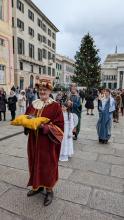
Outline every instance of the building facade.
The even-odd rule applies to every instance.
[[[12,0],[12,15],[13,37],[13,48],[14,58],[15,86],[19,86],[21,90],[29,86],[33,88],[40,78],[47,78],[53,81],[55,77],[55,71],[56,65],[55,61],[56,47],[56,34],[58,30],[55,26],[40,10],[32,1],[28,0]]]
[[[75,64],[74,60],[71,59],[65,56],[64,56],[57,54],[56,55],[56,83],[63,87],[68,88],[69,86],[72,82],[71,78],[74,74],[74,64]]]
[[[13,84],[14,86],[14,73],[13,60],[13,56],[12,37],[12,13],[11,0],[0,0],[0,87],[4,88],[4,89],[8,94]]]
[[[120,54],[114,53],[116,54],[112,54],[108,55],[103,65],[102,64],[101,78],[102,82],[102,86],[107,87],[105,88],[116,89],[124,89],[124,54]]]

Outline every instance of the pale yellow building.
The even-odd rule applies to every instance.
[[[39,78],[49,78],[52,82],[55,78],[55,71],[56,65],[55,61],[56,47],[56,34],[58,30],[55,26],[42,12],[31,0],[12,0],[12,24],[13,28],[14,56],[15,83],[15,86],[19,86],[20,89],[24,89],[29,86],[30,87],[34,87],[36,82],[38,82]]]
[[[75,61],[69,58],[70,57],[63,56],[59,54],[56,54],[56,82],[54,83],[58,84],[63,87],[68,88],[72,82],[72,79],[71,78],[74,74],[74,67]]]
[[[116,89],[124,89],[124,54],[122,53],[114,53],[116,54],[111,54],[107,55],[107,56],[104,63],[103,62],[102,69],[101,73],[102,75],[101,79],[102,81],[102,86],[107,87],[105,88]]]
[[[12,34],[12,13],[11,0],[0,0],[0,87],[4,88],[7,93],[9,93],[10,89],[14,84],[14,74],[13,59]]]

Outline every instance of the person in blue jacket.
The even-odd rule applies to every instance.
[[[72,139],[77,140],[78,135],[80,131],[81,120],[81,116],[82,108],[81,98],[77,90],[77,86],[76,83],[72,83],[70,89],[71,94],[70,95],[68,102],[68,105],[71,106],[71,112],[76,114],[78,117],[78,124],[76,128],[74,130],[74,138]]]

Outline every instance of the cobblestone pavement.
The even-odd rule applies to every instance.
[[[113,134],[109,144],[107,145],[98,144],[96,130],[95,128],[98,115],[96,111],[94,116],[87,116],[85,111],[82,116],[82,126],[80,136],[78,141],[74,142],[75,146],[75,153],[69,162],[61,162],[59,166],[60,178],[55,188],[55,197],[53,202],[50,206],[46,207],[43,206],[43,197],[42,193],[31,198],[26,198],[27,190],[26,186],[28,178],[28,172],[26,146],[27,138],[22,134],[0,141],[0,220],[120,220],[124,219],[124,118],[120,117],[120,123],[113,126]],[[17,133],[18,131],[22,131],[22,128],[13,127],[9,125],[9,122],[0,122],[0,138],[7,136],[7,135]]]

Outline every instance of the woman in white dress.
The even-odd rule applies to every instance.
[[[62,109],[64,117],[64,135],[63,140],[61,146],[60,158],[58,159],[61,161],[68,161],[68,158],[72,156],[73,154],[73,134],[74,124],[73,115],[70,111],[70,109],[67,105],[67,103],[63,104],[62,105]]]

